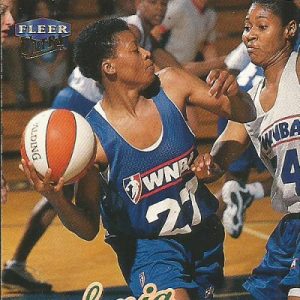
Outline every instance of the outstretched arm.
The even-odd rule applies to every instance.
[[[253,121],[256,117],[256,110],[250,96],[246,93],[242,93],[240,90],[235,77],[226,70],[213,70],[208,77],[208,84],[195,76],[181,69],[173,68],[167,68],[160,72],[159,75],[164,89],[169,98],[173,100],[182,111],[186,110],[184,105],[188,104],[199,107],[231,120],[243,123]]]
[[[222,170],[226,171],[231,163],[239,157],[246,149],[250,143],[250,139],[244,125],[236,122],[229,121],[225,129],[215,142],[210,153],[214,160],[220,167]]]
[[[246,149],[250,141],[249,137],[243,124],[238,123],[229,121],[223,133],[219,137],[214,144],[210,153],[210,154],[207,153],[203,155],[199,154],[195,160],[192,167],[192,171],[194,171],[197,177],[205,182],[211,182],[216,180],[223,175],[228,168],[230,164],[240,156]]]

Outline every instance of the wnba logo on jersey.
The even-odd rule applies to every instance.
[[[275,122],[270,126],[266,128],[258,138],[262,146],[262,150],[266,153],[270,153],[270,149],[271,149],[283,143],[290,142],[293,140],[298,140],[300,135],[300,115],[294,115],[284,119],[279,120]]]
[[[190,165],[192,162],[195,155],[194,152],[194,147],[193,147],[181,155],[163,163],[141,174],[137,173],[131,176],[127,177],[123,179],[123,187],[126,193],[129,197],[133,203],[137,204],[141,200],[153,195],[154,195],[167,188],[170,188],[182,182],[184,176],[188,175],[193,174],[190,169]]]
[[[136,204],[139,202],[142,192],[142,185],[140,173],[138,173],[136,174],[131,176],[124,179],[123,180],[123,186],[127,194],[132,201],[132,202]]]

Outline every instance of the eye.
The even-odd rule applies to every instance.
[[[261,25],[260,24],[259,29],[263,31],[267,29],[269,27],[266,25]]]
[[[134,48],[130,50],[132,53],[139,53],[139,49],[138,48]]]
[[[247,32],[249,32],[251,28],[250,27],[249,25],[245,25],[244,27],[244,31]]]

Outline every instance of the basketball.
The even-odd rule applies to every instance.
[[[27,124],[22,136],[21,145],[21,156],[27,162],[31,160],[40,178],[43,178],[48,168],[52,169],[51,180],[56,184],[60,177],[64,177],[65,184],[69,184],[73,183],[85,175],[89,167],[93,164],[96,150],[96,140],[94,134],[90,125],[82,116],[75,112],[63,109],[50,109],[41,112],[32,118]]]

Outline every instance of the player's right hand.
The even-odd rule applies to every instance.
[[[50,179],[51,175],[51,169],[48,169],[44,178],[42,180],[37,174],[37,172],[34,167],[32,162],[29,161],[28,163],[23,159],[21,159],[21,163],[19,166],[20,170],[22,170],[25,174],[28,180],[35,190],[47,198],[61,192],[64,185],[64,181],[63,177],[61,177],[56,185],[53,184]]]
[[[226,96],[236,96],[240,91],[239,86],[237,82],[236,77],[227,70],[226,69],[220,70],[222,69],[214,69],[216,70],[211,70],[206,80],[207,84],[211,87],[209,93],[213,96],[220,97],[222,94]]]
[[[221,169],[218,164],[214,162],[213,157],[208,153],[204,153],[206,154],[199,154],[194,161],[190,169],[194,172],[198,179],[204,182],[211,182],[216,180],[223,175],[224,172]]]

